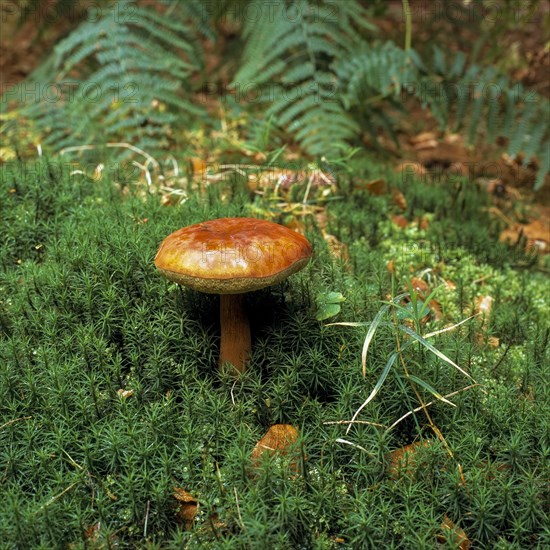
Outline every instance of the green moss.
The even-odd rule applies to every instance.
[[[544,502],[548,498],[549,338],[548,282],[542,274],[515,267],[516,257],[486,254],[485,239],[495,239],[479,206],[485,199],[473,188],[463,192],[463,214],[455,218],[440,213],[452,202],[455,191],[435,187],[424,195],[422,184],[410,184],[404,191],[416,214],[432,214],[428,229],[398,229],[387,220],[393,209],[384,198],[348,190],[342,180],[342,198],[329,206],[329,232],[349,244],[351,271],[332,259],[319,231],[309,233],[316,250],[310,266],[280,286],[248,295],[253,331],[253,355],[249,371],[238,380],[218,370],[217,298],[181,289],[164,281],[154,270],[153,259],[162,238],[179,227],[214,217],[248,215],[251,196],[216,185],[176,207],[160,207],[158,197],[118,191],[110,180],[93,182],[44,161],[31,172],[11,163],[2,167],[0,187],[0,489],[0,539],[10,548],[94,547],[85,532],[100,521],[96,544],[157,548],[201,547],[234,548],[433,547],[445,513],[461,526],[478,547],[537,547],[548,542]],[[387,473],[389,452],[420,437],[435,440],[422,413],[411,415],[393,430],[358,423],[346,434],[346,425],[329,423],[350,419],[369,394],[397,343],[391,328],[380,329],[369,352],[366,380],[361,373],[360,353],[367,328],[327,327],[316,320],[315,298],[320,292],[337,291],[347,297],[336,320],[370,322],[393,287],[386,265],[395,262],[395,289],[402,288],[410,277],[422,274],[434,287],[453,280],[457,288],[442,287],[437,296],[445,317],[422,327],[427,333],[471,316],[477,297],[490,295],[495,300],[487,321],[477,318],[435,338],[433,343],[484,385],[452,397],[455,408],[438,401],[429,411],[456,457],[451,461],[441,443],[430,445],[421,456],[423,466],[416,477],[393,480]],[[291,423],[300,427],[305,473],[296,476],[278,460],[267,461],[253,478],[247,474],[251,449],[272,423]],[[358,419],[388,426],[419,403],[397,368]],[[419,347],[410,347],[406,358],[415,374],[445,394],[466,386],[468,380]],[[194,529],[186,533],[175,520],[173,487],[188,489],[201,503]],[[486,343],[488,334],[501,339],[496,349]]]

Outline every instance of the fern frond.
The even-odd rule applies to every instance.
[[[250,4],[258,8],[261,18],[246,22],[243,33],[247,40],[240,68],[232,84],[236,87],[252,80],[256,85],[265,85],[273,78],[277,83],[270,94],[267,115],[272,116],[275,123],[290,132],[308,153],[315,155],[325,155],[354,137],[360,129],[336,94],[338,75],[333,64],[339,59],[350,55],[362,42],[361,33],[374,28],[368,21],[365,11],[356,0],[337,2],[330,0],[297,0],[275,3],[270,10],[265,9],[265,3],[254,0]]]
[[[38,82],[46,77],[50,83],[53,71],[56,82],[64,82],[69,74],[75,87],[58,102],[24,106],[22,114],[33,118],[45,135],[43,143],[55,150],[72,145],[86,143],[103,143],[109,141],[126,141],[142,147],[141,139],[158,136],[158,143],[164,143],[168,125],[181,124],[182,128],[194,118],[203,116],[204,110],[192,101],[189,82],[192,75],[203,68],[203,59],[196,44],[194,30],[181,18],[173,18],[148,8],[137,6],[129,0],[120,0],[117,5],[118,13],[125,13],[125,7],[131,7],[131,16],[116,19],[107,9],[99,21],[83,23],[65,39],[58,43],[49,62],[35,76]],[[178,117],[172,115],[177,111]]]
[[[399,96],[405,89],[415,95],[422,105],[430,110],[438,121],[442,130],[451,127],[456,131],[465,130],[469,143],[474,144],[481,138],[492,143],[500,136],[508,139],[507,151],[512,157],[522,152],[525,164],[535,157],[539,158],[539,168],[535,185],[540,188],[548,171],[548,121],[550,117],[550,108],[547,100],[512,83],[493,67],[481,67],[474,64],[467,66],[465,55],[459,51],[451,61],[440,49],[434,47],[433,62],[425,62],[413,51],[403,51],[392,42],[368,45],[351,57],[339,60],[336,65],[343,103],[346,109],[355,113],[357,118],[363,120],[372,136],[377,136],[372,125],[388,126],[388,119],[383,117],[380,101],[394,101],[394,106],[400,106]]]

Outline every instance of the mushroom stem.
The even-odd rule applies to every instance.
[[[240,374],[244,371],[251,352],[251,337],[249,321],[244,306],[244,294],[222,294],[220,297],[220,312],[221,340],[219,366],[222,367],[225,362],[231,363]]]

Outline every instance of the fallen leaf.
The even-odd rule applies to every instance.
[[[345,266],[349,269],[349,254],[347,245],[338,240],[335,236],[327,233],[323,231],[323,236],[328,246],[329,251],[332,257],[343,262]]]
[[[430,310],[430,312],[433,316],[434,320],[438,321],[442,319],[443,317],[441,306],[439,302],[434,299],[432,299],[428,304],[428,306]]]
[[[408,220],[402,215],[393,215],[391,218],[392,222],[396,225],[401,228],[404,228],[408,226]]]
[[[361,190],[363,189],[367,191],[371,194],[376,196],[380,196],[386,194],[386,182],[382,179],[376,179],[371,181],[362,183],[355,185],[355,188]]]
[[[288,228],[300,234],[305,235],[306,227],[303,221],[298,219],[294,216],[289,216],[283,221],[283,225]]]
[[[444,283],[446,289],[450,290],[454,290],[456,289],[456,285],[453,281],[449,280],[445,280]]]
[[[105,548],[117,548],[120,543],[118,536],[114,533],[107,538],[101,522],[96,522],[85,529],[83,534],[85,546],[87,548],[99,550]],[[70,550],[77,548],[81,546],[75,543],[71,543],[66,547]]]
[[[475,301],[475,313],[481,314],[484,317],[488,317],[491,312],[494,299],[489,295],[483,296],[478,297]]]
[[[318,169],[309,170],[302,170],[280,169],[276,168],[268,170],[264,170],[260,172],[252,173],[248,175],[248,185],[251,190],[257,192],[264,192],[269,190],[276,192],[287,193],[293,185],[307,183],[310,189],[321,188],[332,188],[335,184],[335,178],[329,173],[324,172]]]
[[[409,161],[403,162],[398,165],[395,170],[400,173],[404,173],[407,175],[425,176],[428,172],[427,169],[420,163],[416,162]]]
[[[13,149],[6,147],[0,147],[0,162],[4,162],[16,158],[16,153]]]
[[[260,466],[262,458],[265,454],[272,456],[280,455],[281,456],[286,456],[297,441],[299,435],[297,430],[294,426],[287,424],[275,424],[269,428],[267,432],[254,447],[250,456],[253,468],[256,468]],[[292,471],[298,471],[299,467],[299,456],[297,455],[291,459],[290,467]]]
[[[502,231],[499,239],[503,242],[507,242],[513,244],[524,241],[524,248],[529,251],[535,251],[545,254],[550,252],[550,224],[548,220],[537,219],[527,224],[515,224]]]
[[[394,189],[392,195],[394,204],[398,206],[404,212],[407,208],[407,201],[405,197],[401,191]]]
[[[424,280],[419,278],[414,277],[410,279],[410,283],[414,291],[418,293],[419,293],[423,298],[425,293],[429,290],[429,286],[428,285]]]
[[[500,340],[499,338],[494,336],[490,336],[488,339],[488,343],[490,347],[494,348],[498,348],[500,344]]]
[[[413,476],[418,465],[416,454],[420,448],[428,447],[430,443],[429,439],[422,441],[418,441],[400,448],[396,449],[390,453],[389,458],[388,474],[391,478],[396,480],[403,476]]]
[[[199,505],[197,499],[188,492],[183,489],[175,487],[174,490],[173,495],[177,502],[177,509],[176,513],[177,519],[184,527],[187,530],[191,529],[197,513]]]
[[[252,155],[253,160],[258,163],[267,160],[267,156],[264,152],[258,151]]]
[[[134,390],[125,390],[121,388],[117,391],[117,393],[121,399],[125,399],[132,396],[134,392]]]
[[[416,144],[428,141],[433,141],[437,139],[438,135],[435,133],[430,131],[426,131],[411,137],[410,141],[412,144]]]
[[[429,226],[429,221],[427,217],[423,216],[416,218],[416,222],[418,226],[418,229],[423,230],[427,229]]]
[[[314,215],[315,220],[318,226],[322,231],[325,230],[328,224],[328,215],[326,209],[327,208],[323,208]]]
[[[470,542],[466,534],[463,529],[459,527],[445,514],[441,527],[442,533],[437,536],[439,542],[442,543],[450,542],[459,550],[470,550]]]
[[[163,195],[162,196],[161,201],[161,205],[164,206],[174,206],[178,204],[182,198],[177,195],[173,193],[167,193]]]
[[[433,140],[428,140],[421,142],[419,142],[414,145],[414,149],[419,151],[429,149],[433,149],[437,147],[438,146],[438,142],[439,141],[431,139]]]
[[[206,173],[208,166],[207,162],[202,159],[198,157],[190,157],[189,160],[191,167],[191,169],[193,176],[202,176]]]
[[[462,141],[462,136],[459,134],[453,133],[449,133],[444,136],[444,142],[449,144],[453,144]]]
[[[96,522],[96,523],[87,528],[84,533],[84,538],[87,539],[95,539],[98,537],[101,527],[101,522]]]

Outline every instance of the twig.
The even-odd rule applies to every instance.
[[[14,419],[0,426],[0,430],[1,430],[10,425],[14,423],[32,418],[32,416],[25,416],[27,417],[23,417],[15,419]]]
[[[262,168],[262,166],[260,165],[237,164],[223,164],[218,166],[219,169],[231,169],[235,170],[244,169],[248,169],[257,170]]]
[[[78,480],[63,490],[62,492],[55,496],[49,499],[46,503],[39,507],[35,514],[53,503],[60,498],[65,494],[72,489],[79,483],[80,483],[80,480]]]
[[[75,467],[81,471],[84,471],[84,468],[77,463],[76,462],[69,454],[65,449],[61,449],[63,453],[67,456],[71,464]],[[87,471],[88,475],[90,475],[92,474],[89,474]]]
[[[155,168],[159,168],[159,163],[151,155],[139,148],[131,144],[125,143],[107,143],[105,146],[109,148],[126,148],[131,150],[145,157]],[[97,145],[82,145],[78,146],[73,146],[62,149],[58,154],[62,155],[69,152],[77,151],[92,150],[102,147]]]
[[[308,181],[304,195],[302,202],[303,205],[306,205],[309,195],[313,181],[315,175],[311,174],[308,179]]]

